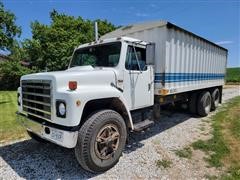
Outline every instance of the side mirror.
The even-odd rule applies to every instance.
[[[146,64],[149,65],[154,65],[155,59],[155,43],[149,43],[151,44],[147,44],[146,49]]]

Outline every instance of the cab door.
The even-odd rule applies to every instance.
[[[128,44],[124,73],[124,87],[123,92],[125,97],[128,101],[129,105],[131,106],[131,110],[136,109],[147,107],[153,105],[154,88],[152,87],[154,86],[153,81],[154,83],[153,74],[153,70],[152,66],[147,66],[146,63],[146,49],[143,47],[136,47],[129,45]]]

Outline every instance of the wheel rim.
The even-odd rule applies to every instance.
[[[119,146],[120,134],[118,129],[117,126],[116,126],[112,124],[108,124],[101,128],[99,132],[96,137],[95,144],[95,152],[97,156],[101,159],[105,160],[111,158],[109,157],[113,157],[115,152],[118,148]]]
[[[211,104],[211,98],[209,95],[206,100],[205,108],[205,112],[208,113],[210,112]]]
[[[215,96],[214,102],[215,106],[218,106],[219,100],[219,93],[218,90]]]

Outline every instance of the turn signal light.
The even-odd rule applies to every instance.
[[[72,90],[76,90],[77,88],[77,81],[69,81],[69,85],[68,83],[69,87],[69,89]]]

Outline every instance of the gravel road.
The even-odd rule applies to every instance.
[[[207,168],[205,162],[202,160],[205,155],[201,152],[195,150],[191,159],[187,159],[176,156],[174,151],[188,146],[193,142],[200,138],[209,137],[210,126],[208,122],[209,117],[204,118],[194,117],[182,110],[169,110],[163,112],[161,119],[151,128],[143,132],[131,134],[129,142],[118,164],[110,170],[101,174],[92,174],[83,170],[78,164],[74,156],[74,151],[57,146],[53,144],[47,144],[43,145],[31,140],[25,140],[14,142],[8,144],[0,145],[0,179],[85,179],[89,178],[98,179],[202,179],[209,175],[214,175],[218,174],[219,169]],[[239,87],[233,86],[224,88],[223,95],[223,102],[227,100],[240,95],[240,91]],[[171,167],[167,168],[156,167],[156,161],[164,159],[171,162]],[[201,127],[205,127],[205,132],[201,131]]]

